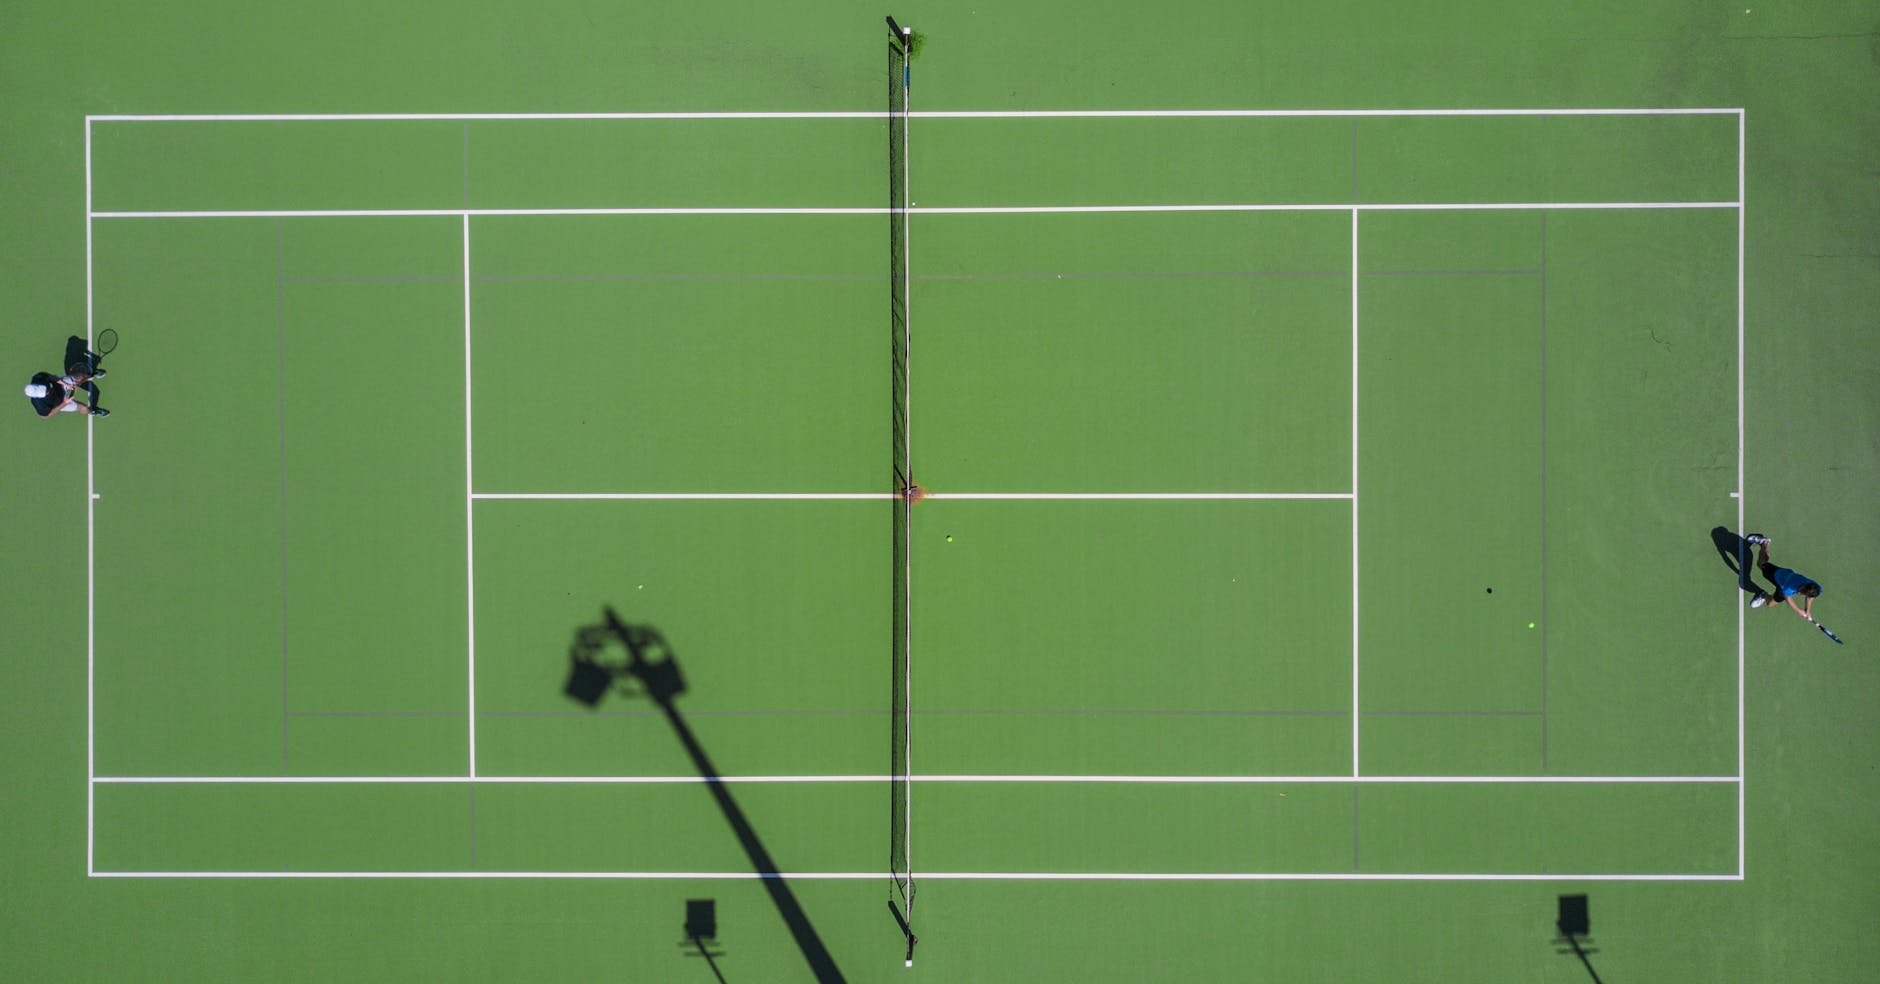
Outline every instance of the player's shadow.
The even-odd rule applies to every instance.
[[[1724,563],[1738,576],[1738,583],[1742,590],[1753,595],[1762,593],[1752,581],[1750,573],[1753,566],[1749,541],[1720,525],[1711,530],[1711,538]]]
[[[674,701],[686,687],[671,646],[654,626],[624,624],[611,607],[604,609],[604,622],[578,629],[570,649],[571,667],[564,693],[593,709],[610,689],[651,699],[664,714],[732,829],[818,982],[846,981],[774,861]],[[616,645],[625,652],[624,659],[607,659],[605,652]]]

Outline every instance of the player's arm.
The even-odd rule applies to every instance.
[[[62,401],[58,404],[42,415],[44,419],[50,420],[54,419],[64,410],[65,406],[73,401],[73,397],[71,393],[67,392]]]
[[[1794,595],[1785,596],[1785,600],[1789,607],[1793,609],[1799,617],[1812,621],[1810,614],[1794,601]]]

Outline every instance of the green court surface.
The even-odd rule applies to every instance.
[[[143,11],[14,11],[4,36],[4,347],[24,377],[68,335],[118,328],[100,420],[13,418],[6,622],[3,977],[25,980],[1587,980],[1554,928],[1558,896],[1590,897],[1595,967],[1606,981],[1850,981],[1877,962],[1872,743],[1874,524],[1876,126],[1873,18],[1857,7],[1565,11],[1468,4],[1434,15],[1363,2],[1316,8],[1019,4],[1000,9],[598,10],[567,3],[469,12],[422,4],[288,12],[203,2]],[[590,711],[564,695],[571,641],[608,608],[667,639],[685,689],[671,702],[621,692]],[[1818,610],[1846,646],[1738,589],[1734,535],[1755,530],[1826,588]],[[910,75],[905,214],[891,208],[885,12],[927,35]],[[687,900],[716,902],[714,964],[685,941]],[[899,296],[909,325],[904,431],[892,376]],[[897,527],[897,442],[925,496]],[[908,911],[920,942],[909,967],[888,900]],[[895,292],[890,235],[901,222],[907,281]]]

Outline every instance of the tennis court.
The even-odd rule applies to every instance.
[[[1479,928],[1435,934],[1457,963],[1568,981],[1584,971],[1548,949],[1554,896],[1577,890],[1653,926],[1737,919],[1762,850],[1751,704],[1758,623],[1708,535],[1757,525],[1753,426],[1752,108],[1740,102],[1573,100],[1391,109],[954,103],[925,95],[931,54],[896,95],[893,62],[830,109],[527,111],[88,112],[82,118],[86,329],[123,332],[106,387],[118,416],[85,424],[84,892],[119,891],[125,911],[194,898],[230,913],[249,890],[345,916],[314,937],[214,962],[216,976],[244,976],[284,949],[311,975],[361,973],[344,953],[310,959],[310,939],[417,907],[482,936],[441,963],[444,977],[591,976],[605,962],[524,942],[626,921],[636,979],[1037,979],[1217,975],[1249,958],[1236,926],[1264,918],[1258,973],[1383,976],[1389,957],[1337,956],[1344,925],[1401,942],[1431,910]],[[622,693],[589,710],[565,695],[571,640],[609,609],[664,636],[685,684],[671,705]],[[681,901],[715,898],[724,952],[710,970],[678,944]],[[1615,955],[1619,968],[1690,968],[1694,949]],[[884,897],[907,913],[921,945],[909,970]],[[1463,955],[1516,911],[1536,932]],[[1021,941],[1083,940],[1069,967]],[[1177,926],[1199,933],[1192,954],[1157,952]],[[420,932],[394,964],[437,951]]]
[[[1553,620],[1552,610],[1623,605],[1628,577],[1691,582],[1678,523],[1616,519],[1598,507],[1618,488],[1644,488],[1688,514],[1735,520],[1735,387],[1710,385],[1735,366],[1738,113],[910,118],[908,144],[937,148],[908,219],[910,467],[932,497],[911,507],[918,812],[938,872],[1728,874],[1738,870],[1734,590],[1706,583],[1674,619]],[[578,787],[555,778],[686,779],[679,748],[650,709],[596,718],[561,696],[567,637],[608,603],[660,627],[683,653],[701,734],[753,778],[796,780],[766,791],[823,849],[797,862],[805,872],[878,875],[883,829],[861,809],[884,775],[889,561],[884,233],[880,165],[887,119],[95,120],[93,294],[105,323],[137,324],[149,377],[233,379],[225,414],[168,414],[96,435],[101,537],[103,871],[173,871],[177,835],[146,816],[166,816],[229,860],[207,870],[275,870],[270,845],[306,842],[269,812],[373,817],[366,868],[504,871],[526,858],[555,871],[706,871],[730,844],[627,837],[609,865],[576,839],[564,859],[519,851],[481,811],[513,814],[507,837],[539,842],[538,817],[600,811],[654,819],[700,796],[656,781]],[[1144,160],[1143,175],[1055,174],[993,183],[1050,144],[1089,143],[1075,161]],[[157,728],[142,704],[161,688],[220,694],[238,709],[205,734],[190,700]],[[1505,820],[1509,835],[1418,853],[1459,812]],[[1044,826],[991,838],[1009,816],[1091,817],[1080,837]],[[1197,835],[1159,846],[1130,831],[1173,812]],[[1647,368],[1628,379],[1588,371],[1628,344]],[[743,172],[747,139],[802,167]],[[429,865],[385,854],[397,831],[428,845]],[[1221,853],[1256,815],[1267,853]],[[373,180],[387,152],[401,159],[408,198]],[[1680,182],[1632,165],[1662,155],[1693,162]],[[475,809],[461,783],[374,788],[443,778],[496,781]],[[139,778],[252,777],[253,785],[138,782]],[[814,821],[825,813],[858,822],[836,839]],[[108,641],[149,624],[134,656]],[[361,812],[355,796],[424,806]],[[1366,805],[1377,837],[1368,868],[1361,850]],[[1564,162],[1558,181],[1516,151]],[[1386,147],[1370,190],[1365,147]]]

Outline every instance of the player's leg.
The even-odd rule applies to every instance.
[[[1776,567],[1771,563],[1768,554],[1769,537],[1761,534],[1751,533],[1744,538],[1745,544],[1754,544],[1757,548],[1757,567],[1764,577],[1773,587],[1774,593],[1781,590],[1775,576]],[[1773,603],[1778,598],[1776,594],[1762,591],[1758,586],[1751,604],[1753,608],[1760,608]],[[1747,571],[1744,576],[1747,580]]]
[[[1789,577],[1793,572],[1785,568],[1781,568],[1768,561],[1765,555],[1759,568],[1764,577],[1774,586],[1767,596],[1766,604],[1772,607],[1779,607],[1779,602],[1787,601],[1792,592],[1784,586],[1791,581]]]

